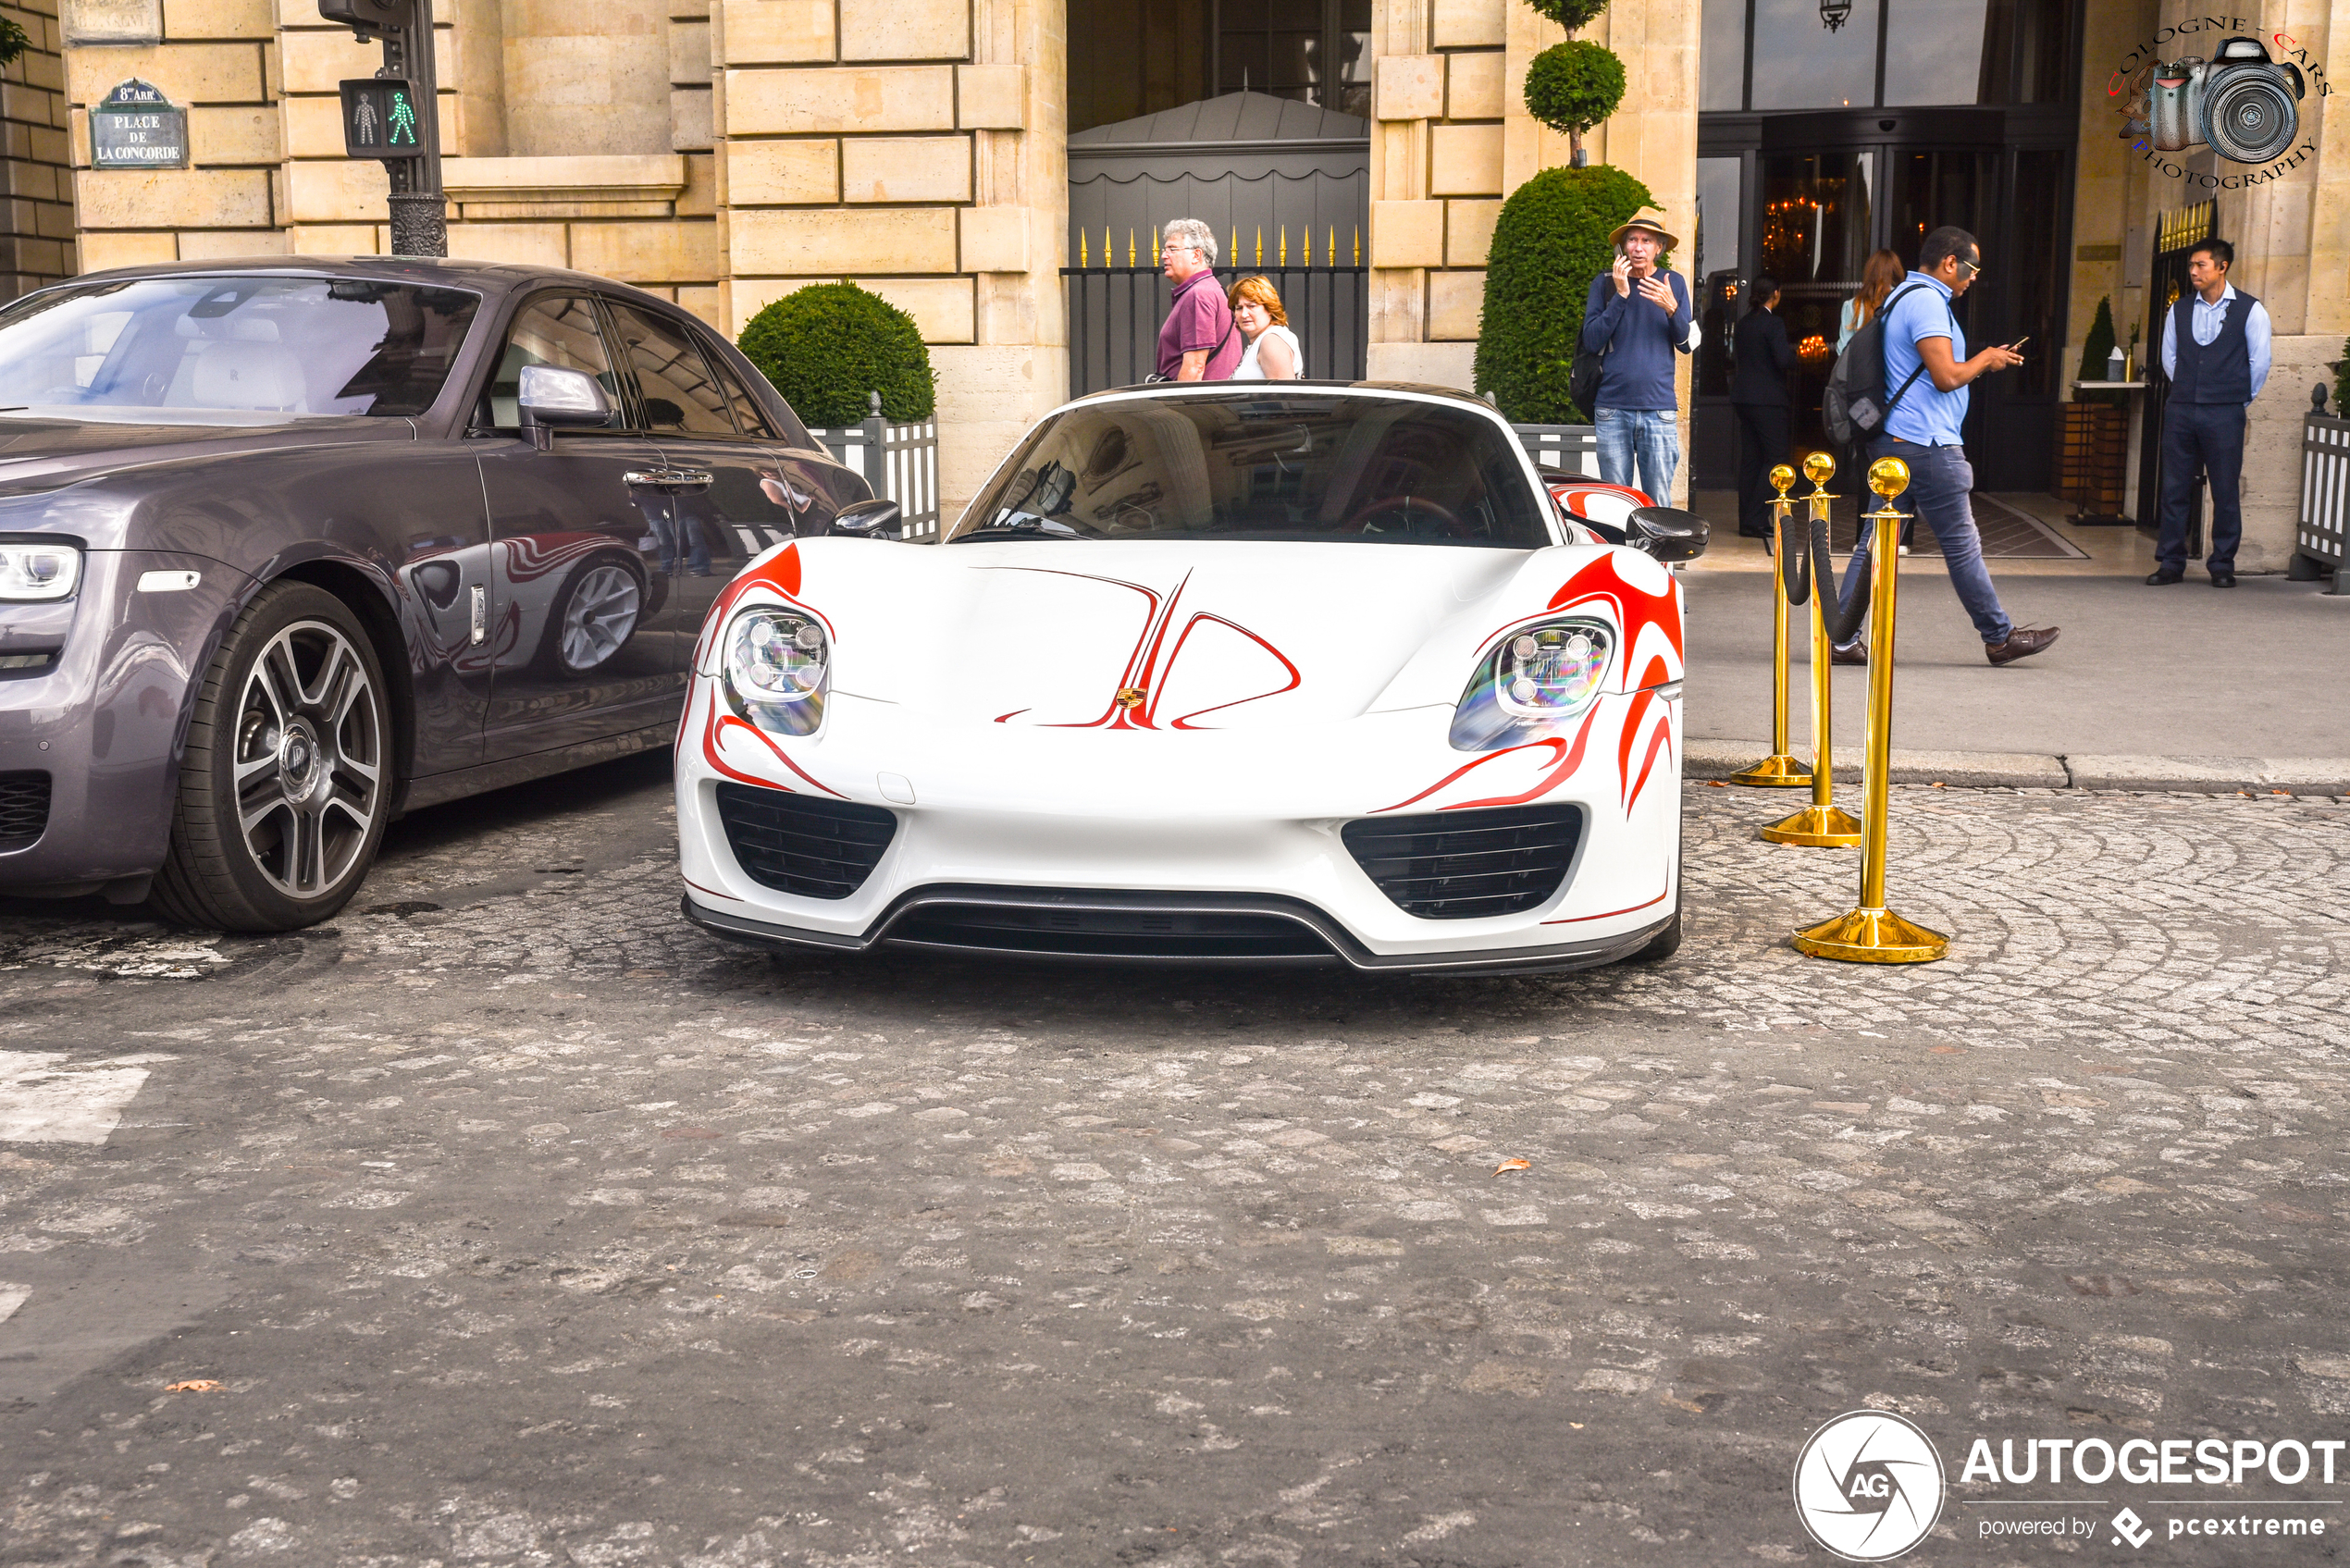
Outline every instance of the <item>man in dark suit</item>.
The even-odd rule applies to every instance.
[[[1787,458],[1790,443],[1791,401],[1788,380],[1797,360],[1787,328],[1775,311],[1780,290],[1776,278],[1763,272],[1749,285],[1747,311],[1735,331],[1731,398],[1740,429],[1738,479],[1739,500],[1738,533],[1743,537],[1768,538],[1771,532],[1769,469]]]
[[[2198,466],[2208,478],[2212,510],[2208,571],[2215,587],[2235,587],[2234,562],[2241,537],[2240,485],[2248,406],[2262,389],[2271,364],[2272,325],[2262,302],[2228,282],[2234,249],[2225,240],[2210,239],[2193,247],[2187,274],[2193,291],[2181,295],[2166,316],[2160,360],[2171,387],[2164,410],[2157,570],[2145,580],[2150,586],[2176,585],[2184,575],[2186,533],[2191,488]]]

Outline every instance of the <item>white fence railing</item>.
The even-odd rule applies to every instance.
[[[1521,424],[1513,426],[1522,444],[1538,467],[1547,467],[1596,479],[1600,476],[1595,426]]]
[[[871,414],[859,426],[811,429],[811,433],[840,462],[863,475],[876,497],[897,501],[903,520],[903,539],[911,542],[934,542],[938,535],[940,489],[936,421],[890,423],[880,415],[878,392],[870,396]]]
[[[2350,561],[2350,420],[2310,413],[2305,415],[2300,512],[2295,534],[2295,554],[2331,566],[2336,574],[2334,592],[2345,592],[2344,566]]]

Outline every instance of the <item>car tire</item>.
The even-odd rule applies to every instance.
[[[315,924],[335,915],[358,889],[380,845],[393,792],[392,715],[380,661],[359,619],[340,599],[311,585],[281,580],[262,589],[237,620],[203,678],[188,729],[167,858],[155,878],[149,901],[167,919],[188,925],[237,932],[276,932]]]
[[[539,665],[551,675],[575,677],[589,674],[619,653],[649,615],[644,582],[635,570],[608,555],[582,562],[566,578],[550,612],[539,654]]]
[[[1676,859],[1673,886],[1676,901],[1674,912],[1668,924],[1646,945],[1631,957],[1629,961],[1643,964],[1657,963],[1672,957],[1682,945],[1687,897],[1684,877],[1685,858],[1681,837],[1686,830],[1685,812],[1676,833]]]

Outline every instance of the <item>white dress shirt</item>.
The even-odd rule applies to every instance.
[[[2271,367],[2272,327],[2264,304],[2255,302],[2244,324],[2249,363],[2251,393],[2257,398]],[[2220,335],[2229,307],[2237,300],[2237,293],[2232,284],[2224,285],[2220,300],[2215,304],[2195,291],[2191,315],[2191,329],[2198,345],[2208,346]],[[2166,312],[2161,363],[2167,377],[2176,378],[2175,312]]]

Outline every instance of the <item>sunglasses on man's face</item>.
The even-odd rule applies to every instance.
[[[1982,269],[1981,264],[1977,261],[1960,259],[1958,264],[1971,278],[1979,275]]]

